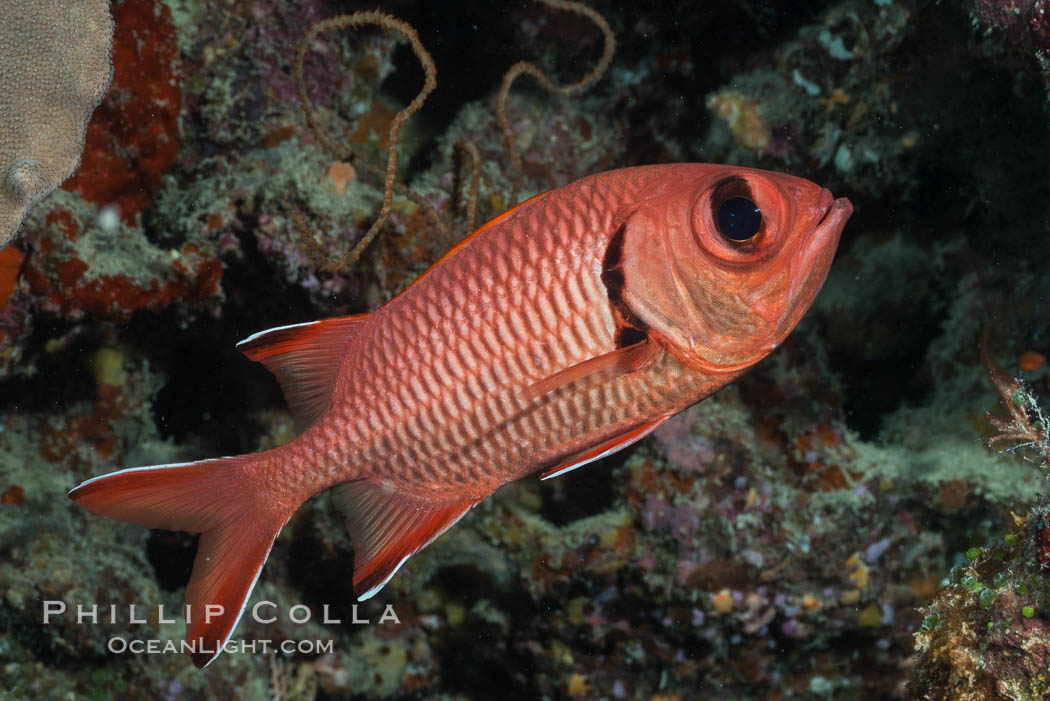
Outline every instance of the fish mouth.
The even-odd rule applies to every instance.
[[[789,306],[781,318],[781,322],[774,333],[775,343],[779,343],[794,327],[808,309],[822,286],[832,262],[843,227],[853,212],[853,207],[847,198],[834,198],[830,191],[823,189],[818,205],[818,210],[824,210],[813,226],[813,232],[810,238],[796,255],[792,268],[793,275],[788,294]]]
[[[834,238],[834,242],[837,246],[837,240],[846,221],[853,214],[853,207],[847,198],[834,198],[830,191],[823,189],[818,207],[825,210],[814,226],[814,236],[806,247],[807,256],[816,249],[822,249],[828,245],[829,239]]]
[[[823,188],[818,204],[818,210],[822,210],[822,214],[813,225],[813,234],[805,249],[805,255],[811,254],[814,250],[824,248],[830,243],[837,247],[837,240],[846,221],[853,214],[853,207],[849,200],[841,197],[836,199],[829,190]]]
[[[823,188],[816,209],[820,214],[812,226],[812,232],[809,238],[796,254],[793,267],[796,272],[795,278],[796,282],[792,286],[792,294],[796,291],[797,287],[806,283],[820,268],[824,268],[824,274],[829,266],[845,223],[852,214],[854,208],[847,198],[835,198],[829,190]]]
[[[817,207],[818,209],[824,212],[814,226],[817,228],[822,224],[829,214],[834,203],[834,197],[828,189],[824,188],[821,192]]]

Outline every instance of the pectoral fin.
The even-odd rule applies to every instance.
[[[662,416],[643,424],[573,456],[566,461],[544,471],[540,476],[541,480],[553,478],[587,464],[613,454],[629,446],[647,436],[670,416]]]
[[[657,346],[655,342],[646,339],[632,345],[617,349],[584,361],[560,371],[528,387],[521,394],[528,401],[535,400],[569,385],[585,381],[589,383],[602,381],[616,375],[630,373],[638,370],[650,359]]]

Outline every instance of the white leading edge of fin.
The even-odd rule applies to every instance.
[[[359,602],[369,599],[381,590],[397,572],[401,567],[411,556],[411,553],[402,558],[396,567],[392,569],[383,581],[358,597]]]
[[[101,479],[123,474],[142,471],[156,470],[189,466],[200,463],[229,459],[232,456],[222,456],[224,457],[211,458],[181,463],[177,463],[127,468],[97,476],[86,480],[67,492],[67,495],[76,489],[83,487]]]
[[[596,456],[574,464],[569,465],[551,474],[541,477],[541,481],[545,481],[552,478],[559,476],[573,470],[609,456],[630,445],[630,444],[620,446],[616,446],[607,450]]]
[[[632,445],[646,437],[662,423],[662,420],[656,422],[648,429],[630,440],[615,445],[595,456],[567,466],[553,473],[540,477],[541,481],[545,481],[609,456]]]
[[[259,567],[256,571],[251,584],[247,590],[239,612],[232,625],[229,632],[218,646],[212,657],[203,665],[202,669],[205,668],[218,658],[223,650],[225,645],[233,635],[245,611],[247,604],[256,585],[259,577],[272,549],[274,542],[289,520],[287,519],[276,532],[266,553],[261,562]]]
[[[235,347],[239,347],[269,333],[281,330],[307,326],[321,323],[322,319],[316,321],[306,322],[281,326],[275,327],[261,331],[255,333],[237,343]]]
[[[403,557],[396,567],[386,576],[383,581],[358,597],[358,601],[363,601],[372,597],[382,589],[393,577],[411,556],[430,545],[435,540],[453,527],[469,510],[475,508],[481,501],[471,504],[469,508],[463,511],[440,532],[436,534],[429,540],[411,553]]]

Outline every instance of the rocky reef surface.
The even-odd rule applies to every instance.
[[[978,358],[978,335],[990,323],[989,351],[1009,375],[1023,378],[1026,407],[1048,407],[1050,335],[1050,138],[1047,16],[1042,2],[879,0],[651,4],[593,3],[618,37],[611,68],[587,91],[565,99],[520,79],[505,104],[524,165],[521,199],[601,169],[675,161],[727,162],[784,171],[817,181],[856,206],[824,290],[785,345],[736,384],[664,424],[651,439],[555,481],[509,484],[408,564],[375,599],[355,606],[351,581],[353,546],[327,494],[307,503],[280,534],[249,605],[271,601],[273,622],[244,618],[237,639],[294,642],[290,651],[226,653],[203,671],[182,655],[113,652],[113,640],[180,641],[185,629],[179,613],[197,538],[95,518],[64,497],[81,480],[119,468],[250,452],[289,441],[295,431],[275,380],[235,351],[234,343],[259,329],[373,309],[394,295],[466,233],[453,154],[456,142],[472,141],[480,155],[479,223],[513,205],[514,169],[494,114],[501,76],[516,60],[532,60],[565,84],[587,73],[602,53],[602,33],[587,19],[540,4],[388,1],[380,8],[414,25],[438,67],[438,88],[401,130],[399,180],[383,230],[356,264],[331,273],[317,263],[345,256],[374,220],[383,200],[383,184],[358,159],[384,164],[388,124],[419,90],[424,76],[407,45],[372,27],[331,33],[311,44],[299,87],[294,76],[295,46],[313,22],[366,5],[320,0],[113,0],[115,74],[108,94],[92,116],[79,172],[31,212],[0,260],[0,698],[187,699],[507,698],[640,699],[1039,699],[1047,696],[1050,653],[1050,485],[1037,452],[988,450],[996,416],[1006,416]],[[353,148],[355,159],[330,154],[300,111],[300,87],[313,101],[322,133]],[[65,601],[68,610],[42,625],[46,601]],[[312,225],[316,242],[306,244],[289,207]],[[76,618],[76,605],[101,604],[96,621]]]

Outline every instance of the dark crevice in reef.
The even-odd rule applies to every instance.
[[[91,353],[98,345],[96,333],[75,336],[65,348],[57,352],[48,352],[47,347],[50,341],[61,338],[76,326],[75,322],[60,319],[42,314],[34,320],[30,339],[25,344],[27,355],[32,355],[37,371],[32,377],[11,377],[0,384],[0,409],[15,413],[53,413],[58,407],[68,407],[79,401],[90,400],[94,398],[94,380],[91,370]]]
[[[540,695],[532,680],[520,676],[514,671],[527,667],[528,657],[518,653],[513,643],[515,636],[508,637],[497,624],[480,622],[472,617],[470,624],[460,627],[442,627],[431,641],[434,651],[442,658],[438,666],[443,670],[439,689],[449,693],[464,693],[483,688],[489,697],[515,700],[536,698]],[[284,579],[299,593],[299,601],[318,611],[327,603],[330,617],[342,620],[345,627],[353,617],[354,598],[351,582],[353,551],[327,539],[318,524],[320,519],[337,517],[317,514],[314,519],[297,519],[292,526],[292,546],[284,549],[267,565],[267,578]],[[457,601],[468,611],[480,598],[490,601],[497,610],[526,620],[540,615],[515,579],[509,587],[501,587],[483,568],[471,565],[441,567],[427,585],[442,591],[441,601]],[[373,617],[380,608],[373,603],[360,604],[358,617]],[[463,650],[471,650],[470,660],[464,660],[461,656]],[[377,598],[381,604],[384,600],[381,593]]]
[[[189,581],[200,535],[172,531],[152,530],[146,544],[146,552],[147,558],[154,569],[158,584],[164,591],[176,591],[186,586]]]
[[[937,314],[930,299],[925,301],[929,306],[917,305],[915,314],[907,320],[902,320],[899,342],[892,353],[870,360],[865,360],[847,353],[831,353],[829,359],[833,367],[849,367],[849,372],[839,373],[844,386],[843,406],[847,426],[856,431],[862,440],[869,441],[878,438],[884,418],[906,405],[916,405],[928,400],[934,388],[924,371],[926,349],[940,334]]]
[[[291,545],[278,551],[280,556],[271,558],[266,576],[275,580],[286,579],[300,595],[301,602],[320,611],[322,605],[329,604],[331,617],[347,621],[352,620],[352,606],[356,601],[352,584],[354,553],[352,548],[344,546],[346,540],[333,541],[325,537],[322,528],[342,529],[341,519],[333,509],[331,513],[323,513],[312,503],[303,508],[311,513],[309,518],[296,518],[291,525]]]
[[[480,598],[490,599],[502,610],[525,612],[522,602],[528,601],[527,594],[520,589],[518,580],[513,580],[511,587],[501,587],[499,582],[483,569],[483,565],[467,565],[442,566],[433,579],[432,584],[447,593],[445,598],[456,600],[469,608]]]
[[[250,448],[242,431],[247,400],[250,373],[246,370],[242,373],[237,372],[237,359],[230,352],[218,349],[218,345],[185,342],[175,344],[170,358],[172,365],[167,368],[168,381],[158,393],[153,405],[154,417],[163,438],[172,437],[180,444],[192,436],[203,435],[207,443],[223,453],[240,452]],[[198,339],[212,336],[208,329],[196,328],[190,331],[191,337]]]
[[[469,660],[459,655],[452,656],[445,663],[442,673],[443,686],[450,692],[469,693],[483,688],[487,697],[505,699],[512,701],[541,698],[537,688],[514,671],[528,667],[529,661],[523,656],[519,659],[508,658],[506,650],[499,649],[500,636],[496,634],[470,635],[470,640],[463,640],[460,645],[449,646],[444,649],[473,651]]]
[[[928,115],[913,157],[914,171],[905,179],[900,193],[869,204],[862,195],[847,192],[857,209],[844,234],[838,256],[848,255],[854,242],[864,238],[864,232],[902,230],[932,256],[935,244],[957,237],[960,230],[971,232],[964,245],[948,259],[949,270],[916,281],[908,307],[885,308],[874,322],[889,327],[895,341],[892,354],[869,359],[843,348],[829,347],[831,366],[843,380],[847,423],[866,441],[877,437],[884,417],[903,406],[923,404],[935,389],[928,373],[927,348],[942,332],[941,321],[963,272],[989,273],[1000,261],[1017,259],[1045,240],[1042,231],[1050,215],[1050,188],[1043,163],[1030,155],[1050,150],[1050,133],[1045,128],[1045,109],[1039,100],[1022,98],[1043,91],[1041,79],[1024,71],[1009,71],[992,55],[974,60],[974,37],[965,18],[945,22],[944,13],[957,10],[940,8],[921,15],[920,30],[924,37],[922,54],[899,54],[886,73],[901,98],[902,113]]]
[[[442,691],[451,694],[470,694],[484,688],[486,697],[506,699],[513,701],[538,698],[542,696],[533,677],[520,673],[530,668],[530,659],[520,643],[524,631],[514,631],[509,635],[496,624],[473,622],[466,626],[442,628],[432,643],[440,661]],[[515,613],[514,620],[535,620],[538,616],[551,615],[530,607],[529,611]],[[478,599],[467,597],[462,601],[468,610]],[[496,604],[498,610],[504,611],[513,610],[502,602]],[[521,602],[529,599],[523,592],[518,598]],[[469,660],[464,657],[464,651],[469,651]]]
[[[937,493],[929,492],[920,503],[903,505],[914,513],[917,523],[923,532],[940,533],[944,540],[943,552],[945,560],[942,567],[946,570],[959,562],[966,550],[975,546],[988,546],[988,534],[1004,532],[1012,528],[1011,518],[1000,510],[986,503],[978,504],[965,485],[955,481],[943,483]],[[959,510],[949,513],[927,508],[928,504],[939,501],[957,504]]]
[[[459,0],[444,3],[396,2],[384,4],[384,9],[414,26],[438,68],[438,86],[413,120],[413,130],[420,130],[428,146],[417,153],[405,170],[405,181],[429,168],[436,157],[436,138],[455,117],[462,105],[496,93],[504,72],[519,59],[535,62],[561,84],[577,81],[593,66],[602,49],[602,35],[587,19],[535,3],[481,3]],[[669,121],[670,136],[684,143],[694,142],[709,117],[701,99],[753,60],[756,49],[791,36],[800,26],[812,22],[829,4],[818,0],[777,0],[767,3],[722,3],[686,7],[673,3],[635,3],[627,14],[615,2],[590,2],[609,21],[617,38],[616,66],[635,67],[652,56],[654,46],[690,46],[678,59],[691,63],[694,69],[661,73],[670,93],[691,96],[678,107],[696,117]],[[379,90],[401,107],[415,97],[424,79],[416,58],[408,46],[400,45],[394,54],[394,70]],[[644,130],[629,130],[627,146],[629,164],[667,161],[659,156],[661,149]],[[652,103],[647,100],[633,100],[623,107],[627,123],[645,123]],[[517,80],[514,92],[539,90],[531,77]],[[542,28],[533,36],[522,36],[523,17]],[[601,81],[591,89],[600,93],[610,88]],[[705,160],[693,153],[687,159]]]
[[[427,170],[436,158],[437,139],[466,102],[481,99],[498,89],[503,72],[517,59],[502,54],[506,47],[514,46],[513,24],[504,19],[508,6],[501,3],[458,2],[454,3],[406,2],[384,8],[416,28],[423,44],[432,56],[438,70],[438,85],[419,112],[413,116],[413,130],[420,132],[427,145],[412,158],[405,171],[405,180],[410,181],[413,175]],[[408,104],[417,94],[423,84],[423,73],[414,54],[407,45],[401,44],[395,51],[393,59],[394,69],[381,86],[380,93],[391,97],[398,108]]]
[[[52,639],[53,629],[39,624],[40,620],[35,617],[27,620],[24,611],[16,610],[4,598],[0,597],[0,631],[4,632],[5,639],[9,636],[15,645],[31,653],[36,660],[47,660],[48,664],[65,669],[74,669],[87,661],[72,657],[64,651],[64,647],[55,645],[55,640],[61,638],[56,634]],[[60,616],[56,614],[51,620],[52,626],[60,625],[64,621],[75,621],[75,612],[71,612],[68,603],[66,612]],[[5,652],[11,648],[12,642],[4,640],[3,648]]]
[[[932,7],[920,16],[925,26],[922,54],[915,56],[898,89],[904,112],[928,115],[916,155],[915,187],[906,200],[905,209],[915,217],[924,235],[943,239],[966,227],[976,232],[968,239],[975,247],[994,258],[1013,256],[1039,238],[1050,209],[1050,189],[1043,160],[1031,156],[1050,149],[1050,134],[1046,129],[1046,112],[1041,100],[1029,98],[1044,93],[1042,78],[1030,71],[1008,69],[999,57],[975,50],[973,36],[965,18],[945,23],[943,13],[955,11],[953,7]]]
[[[616,492],[613,475],[614,468],[625,462],[636,448],[632,447],[603,459],[580,467],[546,482],[541,488],[542,503],[540,514],[544,519],[557,526],[562,526],[580,519],[600,514],[612,508],[616,500]]]
[[[286,406],[277,382],[264,367],[245,358],[236,348],[237,342],[258,331],[280,325],[316,319],[318,315],[305,290],[282,283],[283,277],[259,252],[253,235],[245,234],[240,237],[245,259],[224,259],[223,289],[229,290],[219,319],[202,314],[190,322],[176,318],[171,314],[154,315],[138,314],[124,335],[143,348],[150,348],[152,357],[169,378],[153,403],[154,418],[163,437],[172,437],[180,443],[190,437],[198,437],[211,454],[234,454],[256,451],[260,428],[245,417],[265,408]],[[243,231],[251,231],[257,226],[255,221],[243,221]],[[172,327],[179,328],[179,334],[171,334]]]

